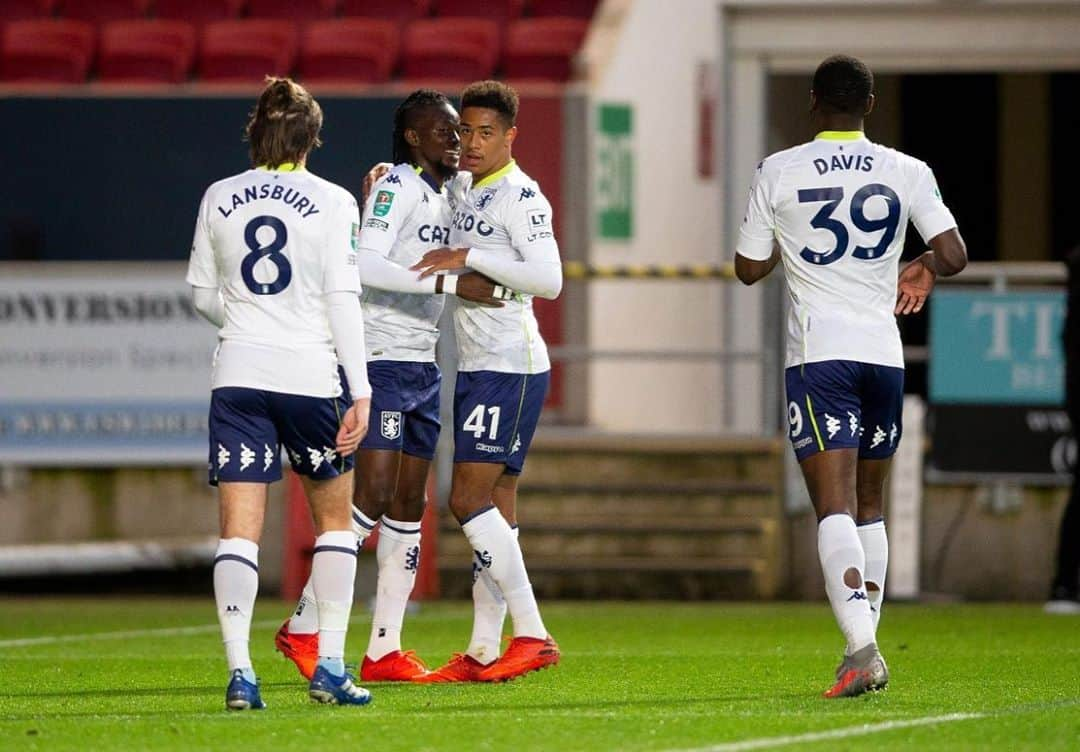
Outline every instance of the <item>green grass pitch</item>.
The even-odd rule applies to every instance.
[[[564,651],[561,665],[505,685],[371,685],[374,702],[363,709],[313,706],[295,669],[272,650],[273,633],[289,605],[265,599],[257,605],[252,650],[268,710],[230,713],[222,705],[226,672],[210,596],[203,600],[131,599],[0,599],[0,750],[229,750],[259,752],[339,750],[470,750],[816,750],[1080,750],[1080,617],[1046,616],[1034,605],[886,605],[879,641],[893,674],[889,690],[855,699],[829,701],[821,698],[840,655],[841,640],[826,604],[542,603],[546,621]],[[472,610],[464,602],[426,605],[406,621],[406,644],[435,665],[466,645]],[[357,607],[350,636],[350,660],[366,645],[369,616]]]

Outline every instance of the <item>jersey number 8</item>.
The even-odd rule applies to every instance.
[[[279,219],[272,216],[265,215],[256,217],[249,221],[244,230],[245,242],[250,251],[243,259],[241,266],[241,274],[247,288],[256,295],[273,295],[281,292],[290,284],[292,275],[291,265],[287,257],[281,253],[287,242],[287,230],[285,224]],[[274,280],[267,282],[260,282],[255,279],[254,268],[257,262],[263,258],[268,260],[277,268],[277,275]],[[261,249],[255,233],[263,227],[270,227],[275,232],[272,241]]]
[[[877,183],[864,186],[853,195],[850,210],[851,220],[858,229],[868,233],[883,230],[882,234],[876,245],[868,247],[856,246],[851,254],[856,258],[870,260],[881,257],[896,236],[901,210],[899,198],[891,188],[882,184]],[[800,257],[813,264],[825,265],[835,262],[846,253],[849,243],[849,229],[844,223],[831,216],[844,197],[843,187],[831,187],[798,190],[799,203],[827,202],[810,221],[812,227],[829,231],[835,238],[834,248],[826,252],[821,252],[805,247],[800,251]],[[877,219],[868,218],[864,212],[864,206],[867,200],[877,195],[885,199],[888,212],[884,217]]]

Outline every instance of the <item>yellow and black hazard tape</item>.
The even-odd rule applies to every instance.
[[[686,279],[697,280],[720,279],[728,280],[735,279],[734,268],[730,263],[717,266],[703,265],[678,266],[674,265],[593,265],[572,261],[563,263],[564,278],[575,280],[602,279]]]

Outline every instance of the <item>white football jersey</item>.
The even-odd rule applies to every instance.
[[[337,291],[361,292],[354,245],[359,229],[359,209],[351,193],[302,169],[290,172],[253,169],[210,185],[204,195],[199,212],[186,282],[196,287],[220,288],[224,301],[225,318],[213,372],[213,387],[235,386],[317,397],[334,397],[342,393],[324,294]]]
[[[399,164],[390,170],[373,188],[365,206],[360,233],[359,248],[373,250],[401,267],[408,268],[420,260],[427,251],[449,245],[450,209],[445,192],[438,189],[428,176],[419,173],[410,164]],[[365,287],[361,301],[363,306],[368,360],[385,360],[431,362],[435,360],[435,347],[438,337],[437,323],[445,302],[445,295],[390,292],[369,286]]]
[[[758,166],[737,246],[738,254],[753,260],[768,260],[775,242],[780,246],[790,298],[786,367],[836,358],[903,368],[902,346],[895,318],[898,268],[908,221],[912,221],[925,242],[957,225],[943,202],[931,169],[923,162],[898,151],[870,142],[861,131],[820,133],[815,140],[769,156]]]
[[[511,161],[507,166],[474,185],[470,173],[462,171],[448,184],[450,205],[453,212],[451,227],[451,247],[466,247],[496,252],[516,261],[523,258],[520,250],[542,245],[557,258],[558,252],[553,232],[552,208],[536,183]],[[492,371],[512,373],[540,373],[550,369],[550,361],[533,312],[532,295],[517,293],[500,308],[486,307],[460,299],[455,312],[455,329],[458,345],[460,371]]]

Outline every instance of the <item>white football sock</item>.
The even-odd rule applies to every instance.
[[[500,654],[502,631],[507,609],[505,600],[487,569],[483,568],[474,555],[473,560],[473,581],[472,594],[474,606],[474,618],[472,635],[466,654],[483,664],[488,664],[497,659]],[[512,530],[515,540],[518,540],[519,529],[516,525]]]
[[[542,639],[548,634],[541,618],[524,563],[520,547],[509,525],[498,510],[492,506],[469,519],[462,527],[474,550],[474,555],[483,568],[487,570],[503,595],[513,623],[515,637],[532,637]]]
[[[847,654],[851,654],[873,642],[875,636],[873,622],[863,582],[863,574],[865,567],[865,556],[857,534],[854,520],[846,514],[832,514],[820,521],[818,531],[818,551],[828,597],[837,621],[847,641]],[[850,569],[858,573],[859,585],[854,588],[844,583],[844,576]]]
[[[392,652],[401,650],[400,634],[409,598],[414,586],[419,562],[421,534],[421,525],[419,521],[411,522],[396,521],[383,515],[376,552],[378,567],[377,588],[371,633],[366,656],[374,661]]]
[[[867,585],[876,584],[878,588],[876,591],[867,587],[867,596],[871,608],[875,633],[879,623],[883,606],[889,553],[888,542],[884,518],[872,522],[858,525],[857,532],[865,554],[865,580]]]
[[[241,538],[219,539],[213,570],[213,581],[216,605],[230,672],[236,669],[251,669],[252,665],[249,652],[250,627],[258,588],[258,546],[255,542]]]
[[[314,591],[309,576],[295,610],[289,620],[287,630],[291,634],[313,634],[319,631],[318,612]],[[358,539],[357,548],[359,549],[370,535],[376,523],[354,506],[352,510],[352,528]]]
[[[319,658],[344,658],[346,636],[353,598],[353,591],[356,568],[357,542],[355,533],[351,530],[327,531],[316,538],[312,562],[312,574],[311,579],[319,614]]]

